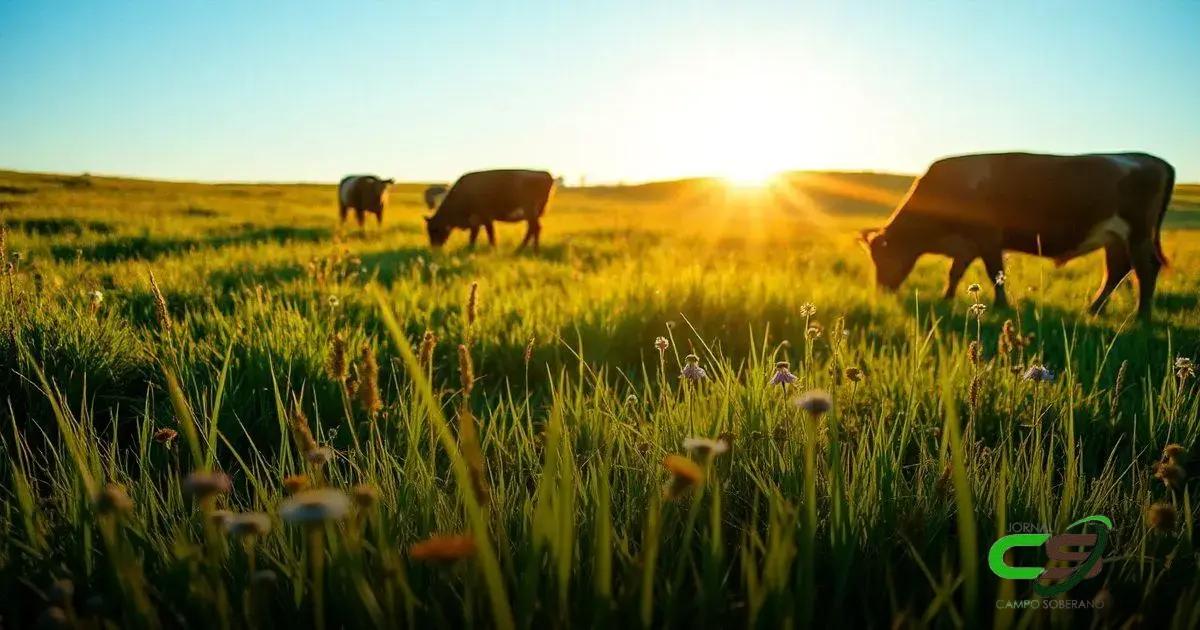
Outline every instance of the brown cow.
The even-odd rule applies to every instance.
[[[381,225],[383,212],[386,205],[388,187],[393,183],[393,179],[382,179],[373,175],[355,175],[342,178],[338,188],[339,210],[340,221],[344,223],[350,209],[354,210],[358,226],[363,228],[365,212],[370,212],[376,215],[378,224]]]
[[[1106,253],[1106,279],[1091,303],[1090,312],[1100,313],[1113,290],[1133,270],[1139,285],[1139,317],[1149,320],[1157,275],[1166,262],[1160,243],[1160,229],[1174,186],[1174,167],[1159,158],[1141,153],[1100,154],[1069,156],[1008,153],[958,156],[938,160],[915,182],[884,228],[863,231],[862,240],[873,260],[878,287],[897,290],[922,254],[937,253],[953,259],[943,297],[951,298],[966,268],[977,258],[982,258],[995,289],[995,306],[1007,306],[1003,283],[1003,251],[1010,250],[1053,258],[1058,264],[1103,247]]]
[[[518,251],[531,242],[535,251],[539,246],[541,227],[540,221],[553,189],[554,180],[548,172],[529,170],[491,170],[464,174],[452,186],[433,215],[425,219],[430,242],[435,248],[443,245],[454,228],[470,230],[470,246],[474,246],[481,226],[486,230],[489,245],[495,246],[494,221],[516,222],[526,221],[527,231]]]

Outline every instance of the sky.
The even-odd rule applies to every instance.
[[[467,171],[495,167],[543,167],[573,183],[632,182],[693,176],[720,176],[749,181],[786,169],[840,169],[918,172],[936,158],[951,154],[1003,150],[1073,153],[1133,150],[1152,152],[1175,164],[1181,182],[1200,179],[1200,1],[868,2],[473,1],[459,2],[57,1],[0,0],[0,168],[206,181],[335,181],[347,173],[374,173],[404,181],[444,181]]]

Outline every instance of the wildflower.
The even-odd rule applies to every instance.
[[[682,445],[684,450],[696,453],[702,457],[707,457],[711,455],[718,455],[728,450],[728,444],[723,441],[704,438],[693,437],[684,439]]]
[[[329,340],[329,353],[326,367],[327,373],[332,380],[339,382],[344,382],[348,376],[348,363],[346,359],[346,342],[343,336],[339,333],[334,333]]]
[[[814,340],[820,337],[823,332],[821,326],[818,322],[812,322],[807,328],[805,334],[807,340]]]
[[[686,364],[681,373],[681,378],[685,378],[693,382],[698,382],[708,377],[705,370],[699,366],[699,358],[694,354],[688,354],[685,359]]]
[[[523,356],[523,361],[526,366],[528,366],[532,358],[532,354],[535,346],[536,337],[531,335],[526,345],[525,350]]]
[[[331,489],[316,489],[298,492],[281,503],[279,509],[280,517],[289,524],[298,525],[313,525],[327,521],[342,519],[350,509],[350,498],[343,492]]]
[[[974,299],[978,300],[978,296],[981,291],[981,286],[977,283],[973,283],[968,286],[967,290],[969,294],[971,294]]]
[[[1176,463],[1182,460],[1187,452],[1182,445],[1176,443],[1172,443],[1163,448],[1162,461]]]
[[[969,362],[974,365],[978,365],[980,363],[981,355],[981,344],[976,340],[972,340],[969,344],[967,353]]]
[[[172,323],[165,298],[157,282],[152,270],[149,270],[149,281],[154,300],[155,312],[160,328],[162,332],[170,332],[172,328]]]
[[[103,514],[112,514],[127,513],[133,510],[133,504],[129,497],[121,486],[114,484],[108,484],[98,493],[94,500],[94,506],[98,513]]]
[[[331,308],[335,308],[339,306],[340,302],[338,296],[331,294],[327,298],[327,303]]]
[[[795,399],[794,404],[801,409],[807,412],[815,418],[820,416],[827,412],[832,408],[833,402],[832,398],[827,391],[819,390],[810,390]]]
[[[436,337],[431,330],[426,330],[423,337],[419,352],[419,364],[427,369],[431,366],[436,342]]]
[[[1166,487],[1170,490],[1177,490],[1182,486],[1186,479],[1186,472],[1184,468],[1173,461],[1156,463],[1154,467],[1154,477],[1163,482]]]
[[[255,512],[248,513],[232,514],[223,522],[224,530],[230,535],[236,538],[245,538],[264,535],[271,530],[271,520],[267,514]]]
[[[775,364],[776,371],[768,384],[784,386],[794,383],[799,378],[790,372],[790,364],[786,361],[780,361]]]
[[[697,463],[687,457],[672,454],[666,456],[663,461],[663,465],[672,475],[671,483],[667,491],[667,497],[672,498],[678,497],[703,481],[703,471]]]
[[[859,367],[847,367],[844,371],[844,375],[846,379],[854,383],[858,383],[865,379],[865,374]]]
[[[326,446],[323,446],[311,449],[304,454],[306,459],[309,463],[319,467],[328,464],[334,458],[334,453],[332,449]]]
[[[997,349],[1000,355],[1009,355],[1013,349],[1019,345],[1019,333],[1016,333],[1014,324],[1011,319],[1006,319],[1003,324],[1000,337],[999,337]]]
[[[286,491],[290,494],[295,494],[307,488],[309,484],[309,478],[305,475],[290,475],[283,478],[283,484]]]
[[[90,292],[89,295],[91,304],[93,308],[99,308],[103,302],[104,298],[103,292],[97,289]]]
[[[469,397],[472,390],[475,378],[473,370],[473,364],[467,345],[461,344],[458,347],[459,368],[460,382],[463,392],[464,398]]]
[[[625,404],[631,406],[638,404],[639,400],[635,394],[628,394],[625,400]]]
[[[1053,381],[1055,377],[1055,373],[1044,366],[1035,364],[1031,365],[1023,374],[1021,379],[1036,382],[1046,382]]]
[[[352,489],[352,497],[355,503],[359,508],[364,509],[370,508],[378,502],[379,496],[378,490],[375,487],[368,484],[359,484]]]
[[[1177,376],[1181,381],[1191,377],[1194,377],[1196,373],[1196,367],[1194,363],[1190,358],[1182,357],[1178,357],[1175,361],[1174,365]]]
[[[1147,512],[1147,523],[1149,527],[1160,533],[1168,533],[1172,532],[1175,526],[1177,514],[1176,508],[1172,505],[1167,503],[1158,503],[1150,506]]]
[[[170,448],[173,442],[178,436],[178,432],[170,428],[162,428],[155,431],[153,435],[153,440],[157,443],[162,444],[168,448]]]
[[[379,368],[373,349],[369,343],[363,347],[361,354],[362,367],[359,373],[357,393],[364,409],[373,416],[382,406],[378,382]]]
[[[811,302],[804,302],[800,307],[799,312],[800,316],[805,318],[809,318],[813,316],[817,313],[817,307]]]
[[[1003,286],[1006,280],[1006,273],[1002,270],[998,271],[994,279],[993,278],[995,286]]]
[[[987,305],[980,303],[974,303],[968,310],[969,315],[976,318],[977,320],[982,318],[987,309]]]
[[[660,355],[666,351],[670,346],[670,344],[667,338],[662,336],[658,336],[654,343],[654,347],[659,351]]]
[[[411,559],[422,562],[451,562],[473,556],[476,551],[476,544],[474,538],[469,535],[455,534],[457,535],[434,535],[409,547],[408,554]]]
[[[202,500],[218,494],[224,494],[229,492],[231,488],[231,482],[229,477],[223,473],[217,472],[195,471],[187,476],[183,483],[184,492]]]

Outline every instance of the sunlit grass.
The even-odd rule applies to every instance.
[[[514,255],[522,227],[501,224],[499,249],[468,251],[462,233],[437,255],[424,244],[419,185],[397,189],[382,229],[339,229],[330,186],[210,186],[0,174],[0,183],[19,192],[0,197],[10,271],[0,278],[0,527],[0,609],[8,626],[27,627],[48,615],[123,625],[478,626],[749,625],[971,625],[1005,622],[1086,624],[1092,610],[999,611],[996,599],[1034,597],[1029,584],[999,581],[986,570],[986,548],[1014,522],[1056,528],[1088,514],[1104,513],[1117,525],[1102,575],[1071,590],[1071,599],[1112,598],[1105,614],[1184,627],[1197,608],[1190,479],[1154,466],[1171,442],[1192,451],[1200,425],[1196,380],[1174,364],[1200,354],[1200,250],[1187,191],[1168,221],[1165,247],[1174,267],[1161,280],[1157,326],[1135,327],[1127,287],[1099,319],[1082,315],[1103,263],[1094,255],[1060,268],[1030,257],[1013,257],[1007,268],[1012,311],[970,316],[972,296],[937,303],[944,263],[924,261],[899,297],[875,295],[855,229],[883,221],[908,179],[874,174],[809,173],[781,175],[764,188],[695,181],[612,189],[560,189],[546,218],[542,253]],[[200,497],[196,471],[227,473],[232,484]],[[812,388],[830,392],[831,410],[795,406],[795,396]],[[268,531],[230,525],[227,512],[269,515]],[[1052,382],[1021,379],[1032,363],[1057,372]],[[976,267],[963,284],[987,281]],[[780,360],[795,379],[777,379]]]

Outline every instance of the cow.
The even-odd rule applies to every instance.
[[[527,222],[527,231],[518,251],[523,249],[532,241],[535,252],[539,246],[541,228],[540,221],[553,188],[553,177],[545,171],[521,170],[490,170],[468,173],[462,176],[454,183],[433,215],[425,218],[428,235],[432,246],[436,248],[443,246],[454,228],[470,229],[470,246],[474,247],[480,228],[486,229],[489,245],[495,246],[494,221]]]
[[[373,175],[352,175],[342,179],[338,188],[339,214],[341,222],[345,223],[349,210],[354,210],[358,225],[362,229],[364,222],[364,214],[368,212],[375,214],[378,224],[382,225],[382,216],[387,200],[388,187],[393,183],[393,179],[383,179]]]
[[[1093,315],[1101,312],[1114,289],[1133,270],[1139,289],[1138,315],[1149,322],[1158,272],[1168,264],[1160,243],[1161,227],[1174,186],[1174,168],[1164,160],[1144,153],[1057,155],[1022,153],[958,155],[938,160],[915,182],[883,228],[862,231],[861,240],[873,261],[877,287],[894,292],[907,277],[922,254],[935,253],[952,259],[943,297],[950,299],[966,269],[977,258],[981,258],[994,287],[994,305],[1000,309],[1008,306],[1003,285],[1003,253],[1007,250],[1048,257],[1060,265],[1078,256],[1104,247],[1106,258],[1106,277],[1088,309]]]
[[[431,211],[435,210],[439,202],[446,195],[448,188],[444,185],[437,184],[428,186],[424,192],[424,201],[428,209]]]

